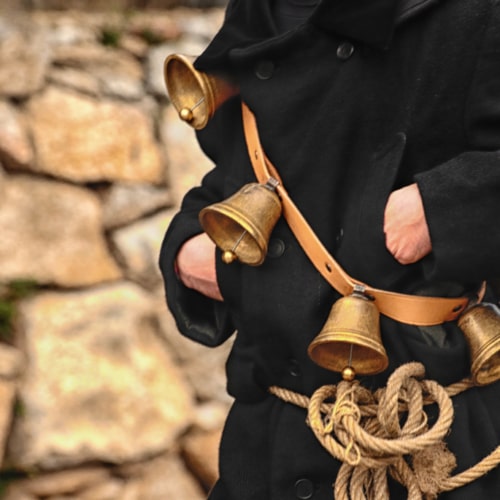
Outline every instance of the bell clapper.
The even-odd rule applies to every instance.
[[[229,264],[235,261],[238,257],[236,253],[236,249],[243,239],[248,232],[247,230],[244,230],[238,238],[231,250],[225,250],[222,255],[222,259],[224,263]],[[264,185],[264,187],[274,192],[279,184],[279,181],[272,177],[270,177]]]
[[[350,345],[350,350],[348,364],[342,371],[342,378],[346,381],[351,381],[355,379],[356,373],[353,367],[352,366],[353,344]]]
[[[191,108],[185,107],[180,110],[179,115],[179,116],[183,121],[190,122],[193,120],[194,116],[193,111],[200,105],[204,102],[205,98],[201,97],[198,102],[194,104]]]
[[[356,376],[355,370],[352,367],[348,366],[342,370],[342,376],[343,380],[350,382],[354,380]]]
[[[342,378],[346,381],[353,381],[356,376],[356,372],[352,365],[353,351],[354,346],[352,343],[350,346],[349,358],[347,366],[342,370]],[[366,293],[366,288],[364,284],[355,283],[353,290],[352,295],[361,298],[365,300],[370,300],[370,297]]]
[[[236,254],[233,251],[229,250],[225,250],[222,255],[222,259],[224,263],[229,264],[235,261],[237,258]]]
[[[236,249],[244,237],[247,233],[247,232],[248,231],[244,230],[235,243],[232,249],[230,250],[225,250],[222,255],[222,259],[224,263],[229,264],[233,262],[237,259]]]

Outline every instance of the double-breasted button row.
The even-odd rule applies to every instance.
[[[355,49],[353,44],[351,42],[345,41],[338,45],[336,53],[338,59],[344,61],[349,59],[353,54]]]
[[[273,75],[275,70],[275,63],[271,60],[265,59],[257,62],[255,66],[255,75],[261,80],[266,80],[271,79]],[[342,41],[338,46],[336,51],[336,55],[339,60],[345,61],[349,59],[354,53],[355,49],[354,45],[348,41]]]

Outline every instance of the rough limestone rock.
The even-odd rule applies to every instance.
[[[21,350],[14,347],[6,343],[0,342],[0,379],[9,380],[13,380],[17,379],[24,369],[26,360],[24,355]]]
[[[10,484],[1,500],[36,500],[40,498],[47,500],[179,500],[203,500],[207,496],[201,489],[199,484],[175,454],[168,453],[154,457],[146,462],[128,464],[116,466],[87,466],[42,474],[31,474],[28,478],[16,480]]]
[[[225,364],[233,342],[233,337],[217,348],[211,349],[206,347],[182,336],[177,329],[173,317],[166,307],[163,288],[156,290],[158,316],[161,332],[190,383],[195,389],[197,398],[203,402],[212,401],[227,406],[233,401],[226,391],[226,383]]]
[[[63,495],[74,494],[87,485],[98,483],[107,478],[107,473],[106,469],[99,467],[83,467],[78,469],[54,472],[49,474],[36,476],[20,480],[8,490],[4,500],[16,500],[23,495],[32,495],[35,497],[48,497],[56,495]]]
[[[27,355],[30,361],[20,388],[20,399],[23,409],[22,416],[16,419],[9,447],[9,462],[19,468],[37,467],[49,469],[97,460],[113,463],[132,461],[169,449],[179,434],[189,425],[192,412],[192,395],[170,358],[164,345],[156,333],[155,322],[148,295],[138,287],[128,283],[119,283],[96,290],[67,293],[45,293],[24,301],[20,307],[20,327],[25,339]]]
[[[216,475],[217,438],[232,400],[226,393],[224,365],[232,340],[217,349],[207,349],[181,337],[167,308],[158,272],[158,247],[182,197],[213,166],[196,145],[195,131],[178,118],[166,94],[162,63],[170,52],[199,55],[222,21],[223,10],[148,10],[179,0],[85,0],[38,0],[34,1],[0,0],[0,288],[2,333],[15,348],[0,341],[0,498],[10,500],[203,500]],[[218,0],[191,0],[183,5],[208,5]],[[28,279],[27,289],[11,281]]]
[[[184,122],[180,120],[173,106],[169,106],[163,111],[160,131],[164,142],[167,146],[167,156],[169,168],[169,179],[172,190],[175,195],[174,202],[178,205],[187,191],[193,187],[199,184],[203,176],[214,166],[210,159],[207,158],[201,150],[196,140],[195,132]]]
[[[126,270],[126,274],[131,280],[140,282],[145,286],[152,288],[162,282],[158,264],[158,257],[160,253],[160,249],[167,226],[172,217],[172,212],[167,210],[115,231],[112,236],[112,240],[124,264]]]
[[[141,64],[132,56],[125,51],[93,44],[71,46],[60,46],[54,53],[53,62],[56,66],[80,69],[94,77],[98,83],[103,94],[133,100],[139,99],[145,94],[142,82],[143,72]]]
[[[0,181],[0,230],[2,237],[0,244],[0,281],[9,281],[21,279],[31,279],[43,284],[58,284],[65,287],[89,285],[119,278],[122,273],[109,252],[102,234],[101,223],[101,210],[98,198],[92,192],[64,183],[21,176],[4,176]]]
[[[16,392],[16,386],[14,382],[0,378],[0,399],[1,403],[0,408],[0,467],[2,464],[5,446],[8,438],[14,410],[14,404]]]
[[[184,439],[182,444],[183,454],[188,466],[201,481],[208,490],[214,485],[218,477],[218,453],[221,436],[221,431],[217,430],[212,432],[194,432],[190,434]]]
[[[164,164],[161,151],[155,140],[152,119],[139,108],[111,101],[101,101],[67,90],[50,88],[30,101],[29,110],[30,122],[38,156],[37,171],[77,182],[116,181],[127,181],[161,183],[164,177]]]
[[[160,209],[171,206],[171,191],[164,187],[145,184],[130,184],[116,183],[108,189],[102,194],[103,210],[103,221],[104,225],[107,229],[119,227],[138,220],[142,217],[155,212]]]
[[[17,18],[10,24],[5,23],[6,29],[1,29],[2,21],[0,17],[0,95],[17,98],[23,98],[34,92],[38,91],[44,84],[45,71],[50,61],[50,49],[42,31],[35,29],[25,24],[22,19]]]
[[[92,97],[96,97],[100,95],[100,88],[99,81],[92,75],[79,69],[67,68],[56,68],[51,69],[47,76],[49,82],[65,88],[83,93]]]
[[[81,10],[76,10],[67,12],[41,11],[32,12],[30,19],[33,24],[43,31],[48,44],[52,48],[58,48],[63,46],[76,45],[81,45],[91,43],[97,43],[99,38],[99,31],[95,23],[88,19]],[[19,2],[19,0],[11,0],[9,1]]]
[[[121,468],[121,472],[127,476],[138,477],[135,481],[128,482],[121,495],[119,500],[205,500],[207,496],[203,491],[200,486],[189,474],[187,469],[180,459],[174,455],[165,455],[158,458],[147,464],[130,465],[126,465]]]
[[[0,467],[2,464],[5,447],[8,438],[14,413],[15,400],[17,384],[17,379],[20,375],[25,365],[25,357],[21,351],[1,341],[0,346]]]
[[[18,167],[25,167],[33,163],[34,156],[33,150],[22,117],[15,107],[5,102],[0,102],[0,158],[5,166]]]

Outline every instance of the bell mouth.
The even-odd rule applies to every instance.
[[[213,91],[205,74],[199,72],[194,68],[193,63],[195,58],[179,54],[172,54],[166,58],[164,65],[164,77],[168,94],[181,119],[196,129],[200,129],[204,128],[213,114],[215,105],[214,100]]]
[[[355,288],[352,294],[340,298],[333,304],[325,324],[319,334],[313,339],[308,348],[308,354],[313,361],[320,366],[332,371],[340,372],[345,380],[352,380],[357,374],[364,375],[372,375],[382,372],[387,368],[389,361],[381,339],[379,320],[379,312],[374,302],[360,290]]]
[[[308,349],[308,354],[313,361],[320,366],[329,370],[341,373],[348,367],[352,368],[356,374],[363,375],[374,375],[383,372],[388,366],[388,359],[384,349],[379,343],[355,331],[345,331],[341,334],[335,333],[335,340],[322,339],[318,337],[311,343]]]
[[[458,319],[458,325],[462,331],[468,344],[471,361],[471,376],[475,385],[481,386],[490,384],[500,379],[500,309],[495,304],[487,303],[480,303],[474,305],[465,311]]]
[[[210,207],[200,213],[200,218],[202,226],[208,228],[216,227],[218,232],[211,231],[207,232],[219,248],[224,252],[233,252],[236,256],[238,260],[248,265],[255,266],[262,264],[267,253],[268,246],[266,237],[248,220],[243,219],[240,212],[235,213],[231,208],[218,206],[219,207]],[[235,234],[240,234],[235,249],[233,244]],[[238,216],[238,223],[233,219]]]
[[[238,260],[242,263],[253,266],[258,266],[264,262],[268,248],[268,243],[271,233],[281,214],[282,209],[281,202],[276,192],[266,185],[257,183],[249,183],[225,200],[208,206],[202,209],[199,214],[199,220],[203,229],[223,253],[223,261],[229,263]]]
[[[475,385],[487,385],[500,379],[500,337],[495,337],[492,341],[485,345],[481,351],[476,357],[471,366],[471,371]]]

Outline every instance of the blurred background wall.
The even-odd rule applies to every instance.
[[[90,10],[107,10],[142,9],[146,8],[153,9],[166,9],[180,6],[205,8],[209,7],[224,6],[227,4],[227,0],[2,0],[2,5],[12,8],[35,9],[56,9],[65,10],[69,9]]]
[[[181,338],[167,309],[157,263],[162,237],[186,190],[197,183],[211,165],[200,153],[192,130],[178,119],[165,92],[162,69],[164,58],[171,53],[200,54],[222,22],[224,1],[151,1],[3,0],[0,6],[0,498],[11,500],[196,500],[204,498],[217,476],[217,449],[222,425],[231,401],[225,392],[224,365],[230,343],[212,351]]]

